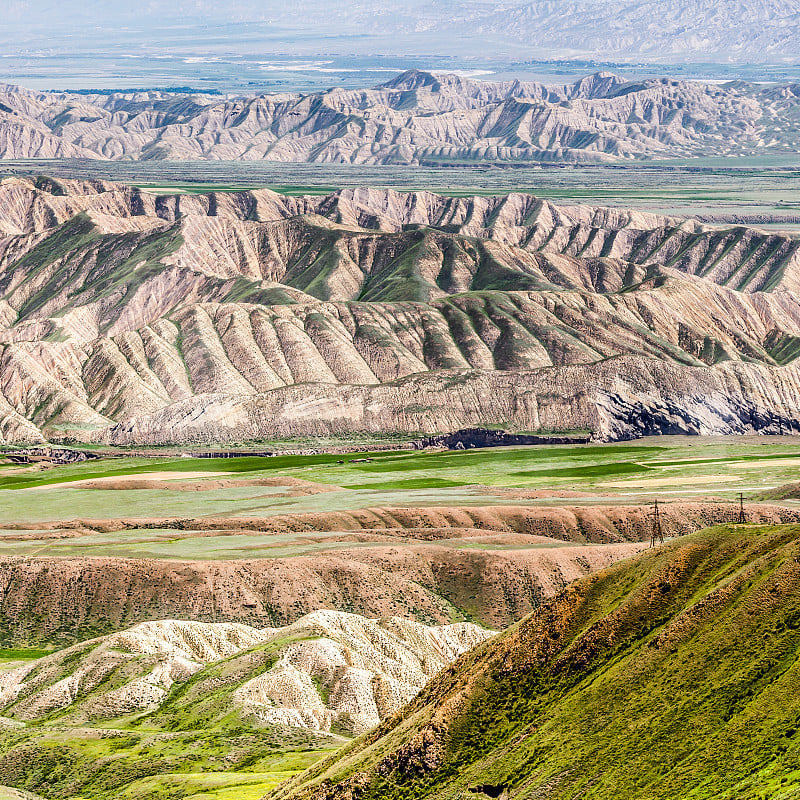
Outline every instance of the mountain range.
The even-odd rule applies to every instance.
[[[436,433],[489,422],[523,430],[589,430],[606,441],[657,432],[786,432],[799,428],[800,376],[795,362],[800,349],[800,242],[794,237],[742,227],[714,228],[690,220],[583,206],[557,206],[525,194],[494,198],[457,198],[369,189],[341,191],[325,197],[292,198],[260,191],[163,196],[104,182],[9,179],[0,183],[0,375],[2,438],[7,443],[36,442],[43,438],[130,444],[244,441],[296,436],[380,431]]]
[[[127,160],[253,160],[355,164],[448,164],[464,162],[591,162],[633,159],[795,153],[800,145],[800,86],[764,86],[734,81],[723,85],[663,78],[632,81],[604,71],[565,86],[547,86],[538,83],[473,81],[456,76],[411,70],[369,90],[332,89],[312,94],[271,94],[222,98],[218,95],[174,94],[159,91],[109,94],[38,92],[0,84],[0,158],[69,158]]]
[[[800,5],[794,0],[669,0],[655,4],[644,0],[569,0],[565,2],[536,0],[520,3],[506,3],[472,22],[480,33],[514,41],[530,43],[531,37],[537,36],[536,49],[553,57],[576,57],[632,59],[655,62],[777,63],[793,57],[794,47],[800,24]]]

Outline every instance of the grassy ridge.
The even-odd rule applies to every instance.
[[[36,727],[0,733],[0,782],[48,798],[154,800],[182,800],[189,797],[205,800],[254,800],[293,774],[304,769],[329,752],[312,744],[292,750],[272,732],[224,732],[200,728],[190,731],[166,734],[154,730],[142,732],[84,728],[49,729]]]
[[[270,797],[358,798],[362,800],[410,800],[500,795],[515,800],[679,800],[789,800],[800,796],[800,710],[796,703],[800,664],[800,526],[759,527],[719,527],[686,537],[579,582],[496,641],[466,656],[434,682],[404,714]]]
[[[204,667],[187,681],[175,683],[167,699],[157,711],[130,715],[97,723],[89,709],[93,698],[130,681],[133,675],[146,674],[154,662],[146,655],[110,671],[100,684],[68,707],[14,727],[0,727],[0,783],[50,798],[154,800],[193,798],[199,800],[254,800],[336,748],[336,740],[313,731],[261,724],[243,714],[230,697],[239,684],[271,667],[280,648],[293,640],[288,638],[255,647]],[[64,660],[63,671],[50,677],[51,682],[70,677],[75,666],[75,658]],[[0,651],[31,658],[34,651]],[[3,712],[10,716],[16,712],[13,704]]]

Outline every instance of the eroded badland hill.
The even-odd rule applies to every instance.
[[[732,81],[723,85],[663,78],[632,81],[604,71],[562,87],[516,80],[503,82],[473,81],[456,76],[411,70],[369,90],[332,89],[312,94],[272,94],[224,99],[217,95],[140,92],[106,94],[38,92],[0,84],[0,158],[78,158],[124,160],[266,160],[284,162],[407,164],[508,161],[589,162],[705,155],[732,155],[795,152],[800,141],[797,126],[800,91],[797,83],[771,87]]]
[[[436,433],[489,423],[522,430],[589,430],[606,441],[654,433],[786,432],[800,428],[800,384],[795,363],[800,337],[796,293],[800,288],[800,242],[789,236],[742,227],[719,229],[682,219],[584,206],[559,207],[525,194],[496,198],[449,198],[422,192],[403,194],[374,189],[344,190],[323,198],[289,198],[264,190],[191,196],[162,196],[103,182],[8,179],[0,183],[0,433],[7,444],[63,439],[120,445],[236,441],[361,432]]]

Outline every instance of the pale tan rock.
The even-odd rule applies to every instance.
[[[794,239],[743,227],[720,231],[689,221],[624,210],[554,205],[528,195],[468,198],[352,188],[323,198],[285,198],[265,190],[166,198],[98,180],[52,182],[13,178],[0,181],[0,278],[6,291],[0,309],[0,438],[10,443],[65,437],[116,444],[207,443],[368,432],[433,433],[490,423],[519,428],[587,428],[603,440],[655,432],[776,432],[799,429],[793,363],[800,334],[800,249]]]
[[[203,623],[173,620],[141,623],[127,630],[77,645],[0,675],[0,704],[13,719],[32,720],[61,711],[101,720],[159,708],[174,683],[185,681],[209,663],[225,659],[259,644],[299,639],[281,647],[279,659],[269,669],[239,686],[232,695],[234,705],[262,722],[330,731],[332,726],[356,735],[377,725],[415,695],[433,675],[466,650],[494,634],[474,624],[433,627],[396,619],[371,620],[333,610],[311,613],[287,627],[259,629],[236,623]],[[109,678],[127,673],[129,679],[119,685],[119,677],[107,684]]]
[[[35,92],[11,86],[0,86],[0,101],[8,111],[0,110],[0,158],[198,159],[371,164],[421,163],[427,159],[452,160],[605,162],[628,158],[750,154],[768,144],[789,153],[797,148],[796,119],[798,98],[793,86],[767,87],[653,79],[630,83],[610,73],[598,73],[566,86],[545,86],[536,83],[472,81],[453,76],[411,70],[380,86],[365,90],[332,89],[309,95],[282,94],[229,98],[197,94],[190,97],[159,92],[92,95]],[[231,200],[219,194],[216,201],[226,212]],[[186,209],[198,206],[195,200],[180,203]]]

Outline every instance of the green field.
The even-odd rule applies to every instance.
[[[266,518],[285,514],[347,512],[367,508],[616,505],[649,504],[656,497],[669,501],[715,498],[735,503],[740,491],[749,499],[769,498],[771,490],[800,479],[800,439],[791,437],[757,437],[705,439],[693,437],[662,437],[610,445],[545,446],[456,451],[386,451],[369,454],[254,457],[203,459],[169,456],[150,458],[109,458],[43,470],[7,465],[0,479],[0,557],[51,556],[89,556],[215,560],[220,559],[284,558],[385,545],[380,535],[364,541],[334,530],[260,532],[237,523],[237,518]],[[446,547],[495,549],[516,546],[470,532],[447,539]],[[292,486],[257,485],[258,479],[301,478],[309,491],[294,492]],[[123,530],[103,530],[95,520],[138,519]],[[52,522],[80,529],[64,536],[45,529]],[[165,520],[198,520],[180,530]],[[773,500],[790,506],[800,501],[780,497]],[[81,520],[93,529],[81,532]],[[90,487],[79,482],[100,479]]]
[[[342,187],[370,186],[404,191],[427,190],[450,196],[503,195],[512,192],[527,192],[559,202],[617,206],[680,215],[706,215],[733,222],[744,216],[760,227],[770,222],[790,231],[800,223],[800,175],[796,155],[756,157],[701,158],[578,166],[479,164],[470,163],[417,166],[378,166],[258,162],[127,162],[51,160],[6,160],[0,167],[0,175],[49,175],[55,178],[87,178],[113,180],[163,193],[180,192],[194,193],[266,188],[289,195],[321,195]]]
[[[495,505],[509,503],[507,490],[581,492],[568,503],[628,503],[650,500],[654,497],[691,499],[710,495],[732,499],[741,491],[751,496],[800,478],[800,438],[792,437],[658,437],[610,445],[563,445],[457,451],[387,451],[368,454],[255,457],[204,459],[169,456],[150,458],[110,458],[42,470],[10,465],[0,468],[0,526],[75,519],[269,516],[288,513],[346,510],[379,506]],[[186,491],[181,480],[159,483],[157,488],[124,489],[125,483],[116,483],[106,488],[90,488],[75,483],[91,479],[144,478],[157,472],[181,477],[182,472],[225,478],[226,485],[206,491]],[[286,487],[243,485],[239,481],[280,476],[297,478],[338,488],[334,491],[293,497]],[[512,502],[564,504],[563,497],[519,497]]]
[[[311,746],[296,750],[285,749],[271,732],[219,732],[202,728],[174,732],[138,730],[134,727],[100,728],[49,727],[45,724],[0,732],[0,776],[8,784],[46,797],[141,800],[256,800],[283,781],[327,755],[341,743],[334,737],[326,747]]]

